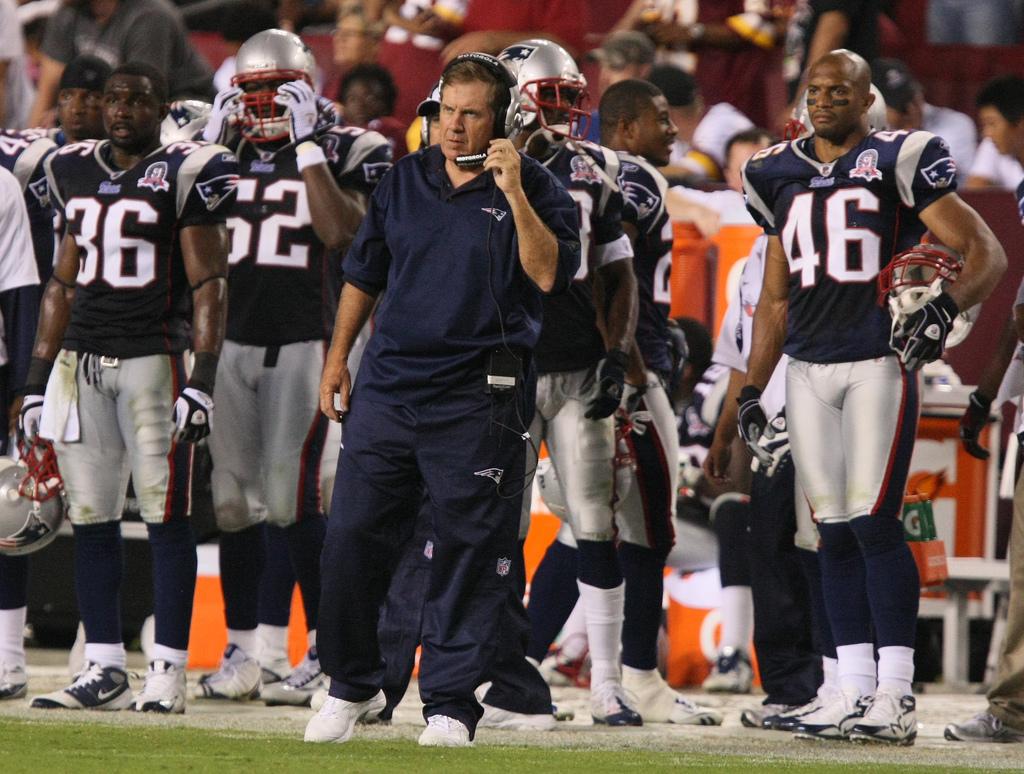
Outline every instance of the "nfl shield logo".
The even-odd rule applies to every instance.
[[[511,559],[503,557],[498,559],[496,569],[496,573],[500,576],[506,576],[509,574],[511,567]]]

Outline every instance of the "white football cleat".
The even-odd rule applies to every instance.
[[[635,697],[635,707],[645,722],[656,723],[668,723],[684,725],[721,725],[723,716],[718,712],[690,701],[679,694],[668,685],[657,670],[640,670],[623,668],[623,686],[630,696]]]
[[[260,694],[261,686],[261,668],[257,660],[249,656],[240,647],[229,643],[226,648],[220,666],[216,672],[204,675],[200,678],[196,693],[196,698],[226,699],[244,701],[257,698]]]
[[[162,660],[154,660],[149,665],[146,675],[143,691],[136,695],[132,708],[136,711],[175,714],[184,713],[186,697],[186,673],[184,667],[175,665]]]
[[[1009,727],[987,710],[961,723],[952,723],[947,725],[944,730],[944,736],[946,740],[980,743],[1024,743],[1024,731]]]
[[[625,726],[643,726],[643,721],[641,714],[637,711],[634,700],[626,692],[621,682],[609,679],[598,686],[591,688],[590,699],[592,720],[596,724],[618,727]]]
[[[283,680],[290,675],[293,670],[291,663],[287,657],[280,657],[270,660],[260,659],[262,685],[267,686],[279,682]]]
[[[418,741],[420,746],[435,747],[472,747],[474,743],[470,740],[468,727],[457,719],[442,715],[435,715],[427,718],[427,726],[421,734]]]
[[[0,700],[12,700],[21,698],[25,696],[27,692],[27,677],[24,667],[20,666],[10,667],[0,661]]]
[[[913,745],[917,735],[916,704],[915,697],[908,695],[901,696],[887,691],[879,690],[871,700],[870,706],[864,715],[854,726],[849,735],[851,741],[862,742],[874,742],[902,746]]]
[[[82,709],[114,711],[128,708],[132,703],[132,696],[126,671],[116,667],[102,667],[94,663],[87,663],[83,670],[67,688],[35,697],[30,706],[37,709]]]
[[[863,717],[871,702],[871,697],[854,697],[839,691],[831,701],[824,702],[820,708],[803,716],[793,730],[796,738],[815,740],[847,740],[853,728]]]
[[[344,743],[350,739],[356,723],[367,715],[379,713],[386,705],[384,693],[381,691],[366,701],[352,702],[328,696],[316,714],[310,719],[305,730],[304,741],[318,743]]]
[[[314,645],[309,649],[303,659],[285,679],[262,687],[261,698],[267,706],[309,706],[313,695],[323,683],[323,674]]]
[[[503,709],[482,702],[483,710],[483,715],[478,723],[478,728],[489,728],[522,731],[552,731],[555,727],[556,722],[553,713],[537,714],[519,713]]]

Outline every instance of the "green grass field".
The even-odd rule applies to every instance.
[[[308,745],[291,737],[193,729],[106,725],[102,723],[36,723],[0,719],[1,770],[5,774],[19,772],[214,772],[218,774],[268,772],[440,772],[454,774],[465,772],[618,772],[705,771],[724,772],[785,771],[827,774],[834,772],[936,772],[936,767],[896,764],[801,762],[779,758],[685,752],[655,752],[637,749],[611,751],[580,748],[551,749],[503,746],[481,746],[467,750],[420,749],[413,741],[356,740],[344,745]],[[942,766],[942,772],[1000,771],[997,769]]]

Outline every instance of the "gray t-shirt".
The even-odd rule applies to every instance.
[[[212,96],[212,70],[191,45],[179,12],[166,0],[121,0],[106,25],[101,27],[88,14],[63,4],[48,23],[42,46],[43,53],[55,60],[65,64],[80,54],[92,54],[105,60],[113,67],[132,61],[152,64],[168,78],[171,98]]]

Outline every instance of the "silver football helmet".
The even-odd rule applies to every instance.
[[[571,55],[563,48],[554,42],[542,39],[530,39],[510,45],[497,56],[516,79],[520,96],[520,103],[524,119],[524,128],[531,130],[542,128],[558,136],[580,139],[585,138],[589,127],[590,112],[583,107],[587,96],[587,82]]]
[[[236,56],[236,73],[232,78],[232,84],[243,89],[244,116],[241,123],[242,133],[252,142],[271,142],[288,138],[289,130],[286,109],[274,101],[279,86],[290,81],[303,80],[312,86],[314,82],[315,62],[311,49],[295,34],[279,29],[270,29],[255,34],[242,45]]]
[[[791,118],[784,130],[784,138],[788,140],[796,139],[814,133],[806,103],[807,92],[805,90],[798,101]],[[887,118],[887,106],[883,95],[875,85],[871,84],[870,89],[875,98],[868,111],[868,119],[869,129],[876,131],[882,131],[888,129]]]
[[[160,131],[160,140],[162,145],[167,145],[175,142],[190,141],[205,127],[212,109],[212,104],[197,100],[182,100],[171,103],[169,112],[161,124]]]
[[[18,462],[5,458],[0,465],[0,553],[12,556],[30,554],[43,548],[55,539],[66,512],[62,483],[52,445],[38,438],[31,443],[24,443],[19,446],[20,458]]]

